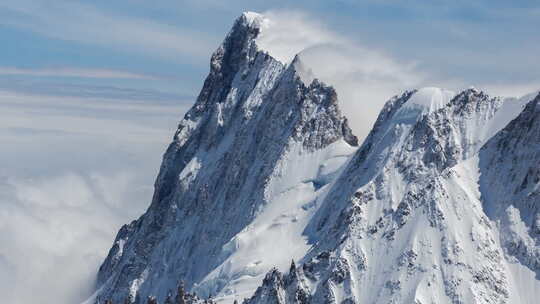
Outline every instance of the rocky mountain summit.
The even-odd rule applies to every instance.
[[[534,303],[538,284],[537,268],[538,246],[535,242],[539,203],[537,170],[538,164],[538,112],[532,115],[540,97],[530,100],[524,110],[502,130],[492,120],[509,118],[506,102],[524,102],[491,98],[482,92],[472,89],[461,92],[440,108],[413,112],[422,114],[415,116],[408,105],[415,94],[425,94],[425,89],[406,93],[389,101],[381,113],[373,130],[337,180],[305,231],[317,234],[318,238],[295,271],[295,287],[289,287],[287,276],[272,269],[249,303]],[[513,148],[521,157],[492,150],[492,146]],[[503,138],[514,142],[527,137],[526,142],[509,146],[500,142]],[[508,176],[509,181],[491,175],[493,171]],[[497,189],[485,185],[486,181],[499,184]],[[488,211],[497,205],[498,214]],[[524,124],[522,129],[513,128],[517,124]],[[499,218],[501,213],[509,219]]]
[[[253,13],[244,13],[212,56],[209,74],[197,100],[181,122],[163,158],[151,205],[140,218],[121,228],[108,255],[99,270],[97,292],[90,302],[137,303],[172,303],[171,293],[183,281],[181,303],[217,302],[222,303],[244,302],[251,304],[276,303],[535,303],[540,294],[540,104],[540,95],[528,95],[519,99],[492,97],[474,87],[457,93],[437,88],[424,88],[405,92],[389,100],[382,109],[370,133],[360,146],[340,110],[335,90],[312,76],[297,55],[290,63],[280,62],[257,44],[258,37],[268,29],[266,17]]]

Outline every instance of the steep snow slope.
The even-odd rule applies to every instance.
[[[140,303],[153,294],[161,303],[169,291],[175,288],[179,280],[184,280],[186,288],[203,296],[216,295],[228,299],[248,297],[267,271],[274,266],[288,266],[290,259],[303,257],[308,248],[305,238],[300,233],[319,205],[317,197],[326,191],[327,185],[358,144],[339,110],[335,90],[315,80],[308,83],[303,82],[296,70],[300,63],[298,58],[287,67],[260,49],[256,43],[261,24],[259,15],[244,14],[236,22],[223,43],[212,55],[210,73],[195,104],[180,123],[174,139],[164,156],[151,206],[143,216],[120,230],[113,246],[99,271],[98,279],[101,289],[96,297],[120,302],[128,297],[131,302]],[[277,246],[281,249],[279,254],[271,250]]]
[[[371,133],[333,185],[307,230],[316,242],[313,248],[289,274],[283,275],[273,269],[248,303],[533,303],[540,296],[539,279],[534,277],[538,245],[526,236],[536,234],[530,217],[537,218],[538,198],[538,179],[535,171],[538,167],[537,128],[539,121],[532,102],[506,129],[500,131],[511,119],[518,115],[525,100],[505,100],[490,97],[474,89],[468,89],[447,102],[436,103],[434,111],[417,107],[433,108],[432,99],[424,96],[425,91],[408,92],[389,101],[382,111]],[[493,223],[485,214],[486,205],[504,206],[505,202],[526,208],[523,225],[515,209],[510,220]],[[507,184],[520,184],[523,179],[510,174],[507,180],[496,177],[511,167],[528,176],[521,194],[507,191]],[[513,141],[511,147],[519,156],[492,150],[491,146],[505,147],[498,137]],[[496,186],[506,195],[498,194],[483,180],[503,184]],[[483,165],[483,159],[498,159],[500,166]],[[494,133],[498,134],[481,150],[479,163],[478,151]],[[485,197],[491,194],[503,201],[491,202]],[[410,101],[417,110],[417,116],[412,115]],[[496,173],[489,177],[480,167]],[[523,243],[514,234],[525,235]],[[518,243],[505,244],[503,240],[513,240]],[[528,199],[524,204],[520,203],[524,194]],[[531,231],[525,232],[528,223]],[[508,135],[510,128],[515,134]]]
[[[271,21],[256,13],[245,13],[236,22],[223,43],[212,55],[209,75],[195,104],[180,123],[174,139],[164,156],[151,206],[142,217],[121,229],[99,273],[99,289],[93,302],[108,299],[141,303],[152,294],[161,304],[181,279],[189,291],[227,303],[248,298],[247,303],[532,303],[540,297],[539,206],[540,157],[539,98],[531,95],[518,99],[493,98],[473,88],[456,94],[439,88],[424,88],[403,93],[387,102],[367,138],[360,148],[338,109],[336,91],[317,80],[297,55],[288,66],[274,58],[263,37],[272,27]],[[190,295],[191,302],[201,302],[199,298]]]
[[[540,288],[540,139],[540,94],[534,99],[529,102],[521,114],[490,140],[482,149],[479,155],[480,186],[482,190],[482,199],[486,213],[495,223],[498,230],[498,241],[503,249],[508,261],[509,279],[513,281],[515,288],[511,290],[518,303],[533,303],[538,301],[538,292]]]

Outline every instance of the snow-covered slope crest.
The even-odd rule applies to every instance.
[[[197,100],[181,122],[164,156],[151,205],[142,217],[121,229],[98,275],[99,286],[92,303],[110,299],[115,302],[144,303],[149,295],[163,304],[181,280],[189,292],[190,303],[200,303],[211,294],[216,302],[230,303],[246,298],[248,304],[295,303],[534,303],[540,297],[539,260],[539,204],[540,98],[500,99],[473,88],[455,94],[439,88],[425,88],[406,92],[389,100],[380,113],[372,130],[360,148],[338,107],[336,91],[315,79],[298,56],[287,66],[258,44],[269,20],[256,13],[244,13],[236,22],[224,41],[212,55],[209,74]]]
[[[417,117],[402,114],[419,91],[407,92],[390,100],[383,109],[370,134],[329,190],[320,207],[307,226],[307,234],[313,237],[315,245],[287,275],[272,269],[247,304],[278,303],[535,303],[540,296],[540,281],[538,275],[538,215],[540,179],[538,175],[539,97],[532,101],[492,98],[477,89],[467,89],[433,111],[416,111]]]
[[[521,303],[532,303],[538,300],[538,293],[524,291],[540,290],[540,93],[533,100],[529,102],[519,116],[517,117],[483,147],[479,154],[480,187],[484,209],[489,218],[493,220],[498,230],[498,240],[508,261],[509,274],[516,288],[511,290]]]
[[[309,247],[303,231],[338,172],[356,148],[357,142],[339,109],[335,90],[315,79],[303,82],[297,70],[298,64],[283,65],[255,44],[264,20],[258,15],[246,13],[237,19],[224,41],[212,55],[209,74],[195,103],[179,124],[173,140],[166,152],[156,182],[152,202],[146,213],[137,220],[121,228],[111,249],[98,274],[99,291],[95,302],[108,299],[118,302],[141,303],[152,294],[161,304],[169,292],[182,280],[186,288],[202,297],[215,296],[216,300],[248,297],[271,267],[288,267],[290,259],[304,256]],[[281,246],[281,254],[271,252],[274,246]]]

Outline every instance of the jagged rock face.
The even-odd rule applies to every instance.
[[[156,183],[152,204],[142,217],[121,229],[99,273],[100,298],[118,301],[129,295],[131,302],[141,303],[151,295],[161,304],[181,279],[188,290],[205,298],[213,294],[217,302],[228,303],[245,298],[245,304],[301,303],[535,303],[540,296],[540,227],[540,96],[511,99],[493,98],[473,88],[456,94],[436,88],[425,88],[406,92],[389,100],[360,148],[338,108],[336,91],[306,74],[299,57],[286,66],[257,46],[257,38],[264,29],[262,16],[245,14],[238,19],[224,42],[212,56],[209,75],[195,104],[182,121],[165,155]],[[288,272],[283,273],[291,259],[300,261],[291,265]],[[202,303],[201,298],[191,295],[192,303]]]
[[[520,110],[521,101],[505,101],[470,88],[434,108],[424,109],[409,104],[416,94],[426,94],[421,91],[407,92],[390,100],[383,109],[372,131],[334,184],[306,230],[315,242],[313,249],[302,259],[302,280],[312,303],[533,303],[538,296],[538,244],[534,234],[539,205],[536,172],[538,165],[538,113],[532,101],[504,130],[500,131]],[[530,232],[523,239],[516,239],[521,223],[519,212],[513,211],[512,216],[496,225],[486,216],[486,204],[501,206],[514,206],[527,216],[522,217]],[[259,299],[259,294],[270,294],[271,286],[265,281],[248,303],[271,303]],[[297,303],[289,300],[292,295],[281,290],[280,303]],[[491,202],[487,198],[492,194],[500,200]],[[494,182],[501,192],[491,192]],[[504,171],[509,180],[497,178]],[[487,143],[478,156],[478,150],[496,133],[494,137]],[[505,252],[514,255],[517,261],[508,258]],[[512,153],[501,151],[512,148]],[[484,180],[493,184],[486,187]]]
[[[128,296],[133,303],[142,303],[150,294],[162,303],[169,290],[174,288],[179,280],[185,281],[186,288],[200,292],[205,296],[221,292],[233,278],[248,274],[256,279],[269,268],[264,262],[253,269],[234,260],[234,252],[245,249],[249,254],[250,242],[245,240],[251,233],[249,227],[255,221],[262,221],[269,217],[267,210],[288,206],[271,207],[284,200],[282,196],[295,191],[288,188],[299,187],[302,194],[312,198],[353,151],[357,143],[338,107],[336,92],[316,79],[309,84],[304,84],[294,69],[299,58],[286,67],[256,46],[256,38],[260,31],[260,22],[243,15],[236,22],[224,42],[212,56],[210,73],[195,104],[180,123],[177,131],[163,158],[163,162],[155,184],[155,193],[150,207],[141,218],[121,228],[113,246],[99,271],[98,282],[101,286],[99,297],[117,302]],[[310,205],[299,207],[294,217],[301,218],[282,224],[294,226],[312,212]],[[313,164],[312,158],[319,163],[312,168],[301,168],[306,164]],[[326,160],[330,162],[329,167],[322,167]]]
[[[311,297],[308,286],[306,284],[306,279],[302,269],[297,269],[293,261],[288,274],[284,275],[278,270],[274,268],[267,274],[262,283],[262,286],[257,289],[255,293],[251,298],[244,301],[245,304],[254,303],[262,304],[263,303],[267,304],[274,303],[291,303],[304,304],[311,303]]]

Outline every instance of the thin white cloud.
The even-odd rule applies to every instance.
[[[513,84],[509,83],[490,83],[482,84],[477,87],[484,90],[490,94],[495,96],[514,97],[520,97],[531,93],[540,91],[540,78],[539,80],[527,82],[528,83],[517,83]]]
[[[440,87],[456,91],[475,85],[494,96],[520,96],[540,89],[540,82],[488,84],[466,83],[466,74],[460,79],[452,78],[441,73],[436,74],[432,71],[424,69],[416,62],[404,62],[383,51],[365,45],[331,30],[313,16],[297,11],[274,10],[263,13],[267,19],[261,35],[257,42],[260,47],[282,62],[290,62],[298,52],[305,66],[310,69],[314,76],[333,86],[337,92],[342,111],[348,118],[354,132],[361,140],[367,135],[385,101],[394,95],[400,94],[405,90],[428,86]]]
[[[158,79],[154,76],[115,70],[105,69],[83,68],[66,67],[48,68],[28,68],[6,67],[0,67],[0,75],[18,75],[31,76],[54,77],[79,77],[88,78],[111,79]]]
[[[275,58],[285,63],[291,62],[295,55],[308,48],[328,44],[340,44],[345,43],[344,39],[338,35],[326,29],[322,23],[317,22],[314,18],[307,14],[299,11],[286,11],[282,10],[278,11],[268,11],[263,14],[264,18],[262,24],[262,29],[257,41],[259,48],[266,51]]]
[[[380,109],[386,100],[406,89],[422,85],[428,78],[427,74],[417,69],[413,62],[403,63],[380,51],[362,45],[355,41],[330,30],[322,23],[310,15],[296,11],[270,11],[263,14],[268,20],[260,38],[257,42],[259,46],[281,61],[289,63],[298,52],[305,66],[309,67],[316,77],[335,87],[343,112],[347,116],[355,134],[361,139],[366,136],[375,120]]]
[[[64,96],[35,95],[9,91],[0,91],[0,105],[3,109],[0,118],[0,129],[5,130],[45,130],[59,134],[83,134],[117,140],[143,142],[149,145],[168,141],[172,133],[173,129],[164,129],[163,126],[169,126],[174,127],[187,107],[187,102],[176,104],[160,104],[149,100],[142,102],[135,100],[125,100],[101,98],[91,98]]]
[[[125,51],[141,53],[146,55],[164,57],[168,59],[176,59],[180,56],[187,56],[200,59],[209,55],[216,46],[210,41],[214,41],[208,34],[160,23],[146,19],[114,15],[100,10],[93,6],[71,1],[15,0],[5,0],[0,3],[0,7],[12,13],[5,14],[0,20],[1,24],[29,30],[49,37],[118,49]]]

